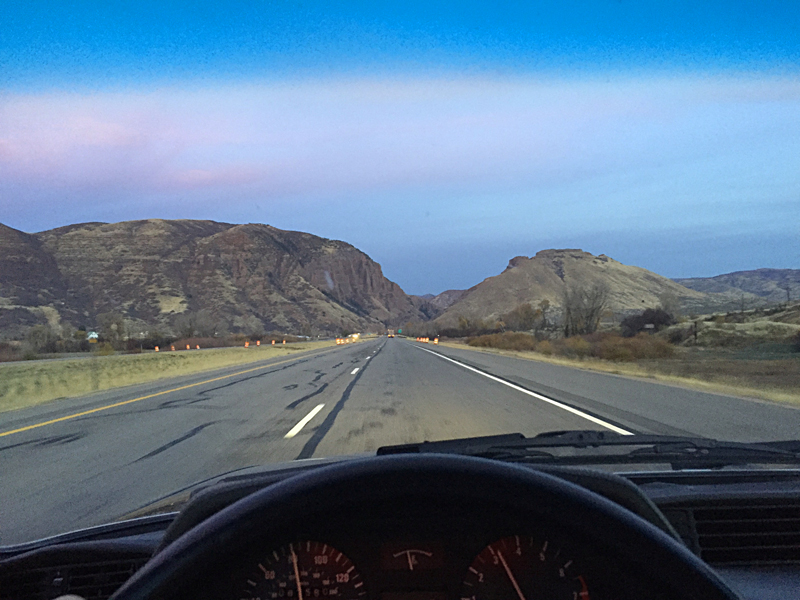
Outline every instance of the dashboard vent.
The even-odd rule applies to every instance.
[[[0,600],[50,600],[64,594],[74,594],[90,600],[106,600],[145,563],[147,559],[131,559],[62,565],[57,567],[36,568],[17,572],[4,573],[0,580]]]
[[[696,544],[702,559],[711,564],[747,563],[751,564],[800,563],[800,504],[796,501],[787,502],[776,501],[768,503],[717,503],[691,507],[690,516],[694,526]]]

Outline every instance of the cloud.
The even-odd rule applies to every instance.
[[[800,147],[800,82],[776,77],[686,76],[564,80],[530,77],[444,77],[345,80],[340,79],[228,84],[85,94],[6,95],[0,98],[0,186],[6,199],[30,211],[55,196],[68,194],[74,204],[92,204],[105,197],[106,213],[113,214],[114,202],[129,209],[132,202],[193,202],[196,207],[213,207],[223,195],[228,206],[249,205],[256,199],[276,208],[306,202],[335,204],[343,200],[428,195],[429,199],[493,197],[499,208],[520,209],[526,198],[546,214],[558,213],[559,206],[547,206],[548,193],[560,206],[562,221],[569,221],[567,212],[586,202],[630,204],[631,194],[658,195],[659,188],[672,191],[677,176],[684,181],[683,195],[704,180],[698,166],[705,165],[717,194],[730,178],[770,179],[770,184],[797,191]],[[663,197],[666,204],[683,207],[701,198]]]

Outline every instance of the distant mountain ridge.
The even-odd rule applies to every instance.
[[[451,327],[461,318],[497,319],[524,303],[536,305],[547,299],[555,317],[559,313],[564,291],[569,286],[589,286],[599,282],[609,287],[609,309],[620,315],[659,305],[667,297],[689,315],[785,301],[788,286],[790,299],[800,298],[800,269],[762,269],[725,274],[716,277],[672,280],[638,267],[623,264],[603,254],[596,256],[578,249],[553,249],[511,259],[504,271],[466,290],[448,290],[437,295],[410,296],[383,275],[380,265],[348,243],[260,224],[237,225],[212,221],[151,219],[118,223],[82,223],[30,234],[0,224],[0,337],[20,337],[32,324],[43,323],[95,327],[100,313],[118,312],[136,328],[174,332],[180,319],[200,311],[212,317],[221,330],[233,332],[279,331],[306,334],[335,334],[343,330],[377,331],[414,321],[434,320],[439,327]]]
[[[459,290],[453,289],[451,290],[447,290],[436,295],[432,294],[427,294],[415,297],[425,302],[436,310],[437,315],[459,300],[466,292],[466,290]]]
[[[207,221],[153,219],[118,223],[84,223],[31,234],[0,225],[0,327],[43,320],[93,326],[98,314],[113,310],[144,326],[171,329],[180,314],[203,310],[213,314],[228,331],[263,330],[271,331],[338,333],[341,329],[378,331],[385,326],[430,317],[433,310],[426,302],[407,296],[397,284],[385,278],[379,265],[347,243],[258,224],[237,225]]]
[[[746,293],[748,301],[756,297],[768,303],[778,303],[796,300],[800,299],[800,269],[780,269],[762,268],[760,269],[733,272],[712,277],[673,279],[678,283],[688,288],[705,293],[724,294],[737,298]]]

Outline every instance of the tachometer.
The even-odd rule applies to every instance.
[[[343,553],[324,543],[311,541],[300,541],[269,552],[262,559],[245,578],[241,592],[241,598],[265,600],[307,600],[322,599],[345,600],[358,600],[367,596],[363,580],[353,564]]]
[[[474,559],[462,583],[460,600],[538,600],[543,599],[586,600],[590,599],[584,575],[578,569],[573,558],[564,553],[561,546],[546,540],[537,540],[531,537],[519,535],[501,539],[489,545]]]

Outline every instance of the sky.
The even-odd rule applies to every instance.
[[[758,267],[800,268],[800,6],[797,2],[581,2],[523,3],[405,2],[386,7],[376,3],[242,2],[44,2],[5,0],[0,27],[0,222],[30,233],[77,222],[164,218],[197,218],[237,223],[258,222],[347,241],[367,253],[407,292],[421,294],[468,287],[503,270],[510,258],[554,247],[580,248],[673,277],[705,276]]]

